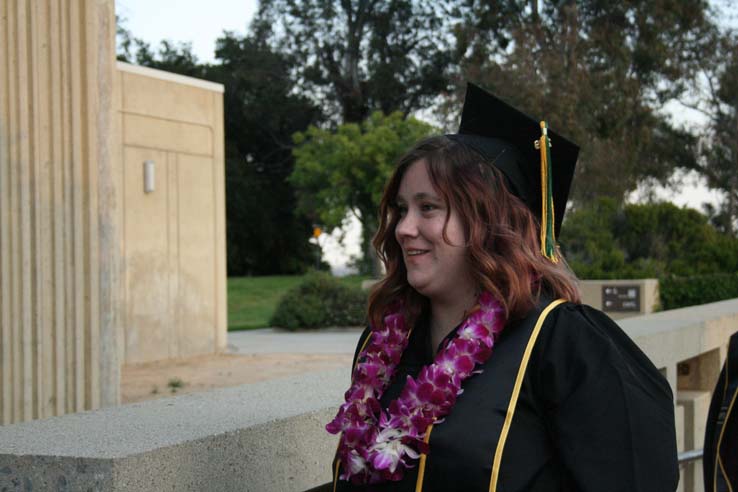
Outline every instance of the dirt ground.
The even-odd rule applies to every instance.
[[[125,365],[122,370],[122,403],[129,403],[155,399],[224,387],[234,386],[305,373],[338,368],[349,368],[352,355],[316,354],[249,354],[245,355],[219,354],[148,363]]]

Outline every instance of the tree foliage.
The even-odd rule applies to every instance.
[[[590,206],[577,209],[568,215],[562,228],[563,233],[561,239],[562,249],[571,267],[580,278],[632,278],[699,275],[738,270],[738,239],[721,232],[709,223],[708,217],[693,209],[680,208],[668,202],[619,206],[612,198],[601,198]]]
[[[560,129],[582,146],[572,196],[580,203],[608,195],[619,201],[644,178],[654,178],[665,183],[677,166],[688,167],[693,163],[695,139],[689,133],[674,127],[661,111],[663,105],[683,92],[706,48],[704,37],[711,29],[706,0],[630,0],[625,2],[528,0],[501,2],[469,2],[470,7],[459,9],[458,14],[463,20],[455,31],[463,78],[476,81],[531,113],[548,118],[551,127]]]
[[[725,201],[717,208],[708,207],[708,211],[712,217],[714,224],[732,235],[736,232],[735,224],[738,219],[738,33],[730,31],[724,33],[714,29],[708,41],[710,48],[700,62],[700,70],[694,79],[693,90],[682,99],[683,104],[700,112],[707,117],[708,124],[701,136],[698,158],[694,163],[693,169],[705,178],[709,187],[722,191]]]
[[[261,0],[254,27],[260,36],[268,36],[272,44],[295,59],[294,78],[303,93],[317,95],[339,122],[362,122],[372,111],[379,110],[387,114],[398,110],[406,115],[415,110],[427,107],[432,100],[447,90],[452,62],[449,38],[442,34],[446,18],[442,9],[444,2],[434,2],[407,0],[340,0]]]
[[[295,192],[286,180],[292,171],[294,160],[292,156],[292,134],[320,120],[321,112],[304,97],[291,93],[292,85],[289,75],[290,60],[252,37],[240,37],[227,32],[217,43],[216,57],[221,63],[211,69],[226,87],[224,98],[226,130],[227,187],[229,262],[232,274],[295,273],[314,263],[316,252],[313,245],[308,242],[312,232],[312,222],[303,214],[295,214],[296,201]]]
[[[738,272],[727,272],[683,277],[668,277],[659,280],[659,293],[661,308],[665,310],[738,298]]]
[[[401,113],[396,112],[386,116],[379,112],[375,112],[361,124],[351,123],[340,125],[335,132],[312,126],[306,131],[295,135],[295,168],[289,180],[298,190],[298,210],[311,216],[314,221],[330,228],[340,227],[348,213],[357,217],[362,225],[363,251],[370,251],[370,244],[377,227],[377,212],[383,189],[398,158],[416,142],[432,133],[432,127],[413,118],[404,119]],[[366,262],[362,268],[368,272],[370,263]]]

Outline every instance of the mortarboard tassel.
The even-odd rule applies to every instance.
[[[541,187],[542,193],[541,234],[540,238],[541,242],[541,253],[547,258],[554,263],[558,262],[555,246],[554,213],[554,208],[552,192],[552,164],[550,152],[550,141],[547,134],[547,125],[545,121],[541,121],[540,124],[542,134],[540,139],[537,143],[536,147],[540,149],[541,157]]]

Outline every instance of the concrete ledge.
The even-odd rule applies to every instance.
[[[58,417],[0,428],[0,490],[58,490],[153,491],[168,490],[187,491],[204,490],[233,491],[303,491],[331,480],[330,461],[336,445],[336,439],[325,432],[324,426],[333,416],[347,384],[347,370],[338,370],[297,377]]]
[[[724,349],[731,334],[738,330],[738,298],[724,301],[649,314],[617,321],[623,330],[630,336],[658,367],[671,367],[682,361],[716,349]],[[675,394],[677,389],[673,387]]]

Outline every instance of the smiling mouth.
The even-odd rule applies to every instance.
[[[428,250],[419,250],[413,249],[415,250],[410,250],[406,251],[406,255],[410,257],[411,256],[416,256],[424,254],[428,252]]]

